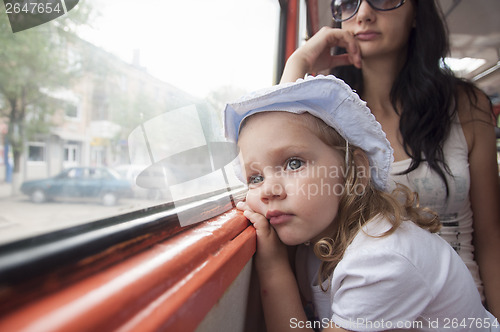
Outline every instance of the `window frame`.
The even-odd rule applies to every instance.
[[[205,214],[209,216],[224,214],[233,209],[237,201],[243,200],[247,188],[241,188],[193,197],[179,202],[162,204],[143,210],[136,211],[103,219],[0,245],[0,288],[8,290],[0,293],[0,318],[1,313],[56,290],[54,286],[58,287],[76,282],[132,256],[155,244],[174,237],[207,222],[203,222],[181,227],[176,213],[183,210],[191,210],[201,215]],[[231,203],[227,203],[229,197]]]
[[[218,239],[217,245],[204,253],[208,261],[212,256],[224,259],[226,254],[223,248],[230,247],[229,251],[238,253],[237,260],[246,264],[251,264],[251,258],[256,249],[255,230],[241,213],[235,209],[235,203],[245,198],[246,188],[239,187],[230,191],[214,192],[189,198],[182,202],[171,202],[103,219],[0,245],[0,289],[8,290],[0,293],[0,326],[19,311],[28,310],[32,305],[63,292],[89,279],[103,271],[111,269],[128,262],[148,251],[154,251],[156,247],[168,246],[173,241],[187,239],[206,227],[211,232],[225,231],[231,220],[237,220],[239,225],[225,236]],[[175,324],[184,324],[189,320],[193,330],[210,307],[214,305],[234,278],[234,271],[229,278],[225,273],[231,270],[226,261],[225,265],[218,265],[215,272],[219,281],[224,280],[218,287],[216,295],[210,295],[210,304],[203,304],[202,316],[188,311],[184,316],[184,321],[176,321]],[[218,216],[197,224],[180,227],[176,213],[177,209],[192,210],[199,214],[214,215],[215,210]],[[123,91],[128,89],[129,81],[120,81],[118,85]],[[206,293],[210,291],[211,282],[206,285],[196,285]],[[186,273],[190,275],[195,267],[188,264]],[[278,65],[278,74],[282,71],[282,65]],[[197,250],[197,242],[190,250]],[[226,203],[229,196],[232,203]],[[281,7],[281,13],[287,12]],[[287,15],[280,15],[280,20]],[[275,80],[279,81],[280,73]]]
[[[47,161],[47,147],[45,142],[41,142],[29,141],[31,142],[27,142],[27,161],[28,163],[37,164],[45,164]],[[32,160],[31,157],[31,149],[32,147],[36,147],[41,149],[42,153],[42,160]]]
[[[252,258],[256,248],[255,230],[241,212],[234,209],[235,202],[243,197],[246,190],[223,193],[217,197],[200,198],[176,208],[161,206],[146,217],[139,217],[133,213],[121,216],[124,220],[113,218],[101,220],[84,232],[79,231],[72,234],[66,230],[35,239],[35,243],[16,243],[0,247],[0,285],[4,291],[0,293],[0,329],[88,330],[101,329],[143,330],[144,326],[154,329],[166,329],[193,331],[224,295],[226,291],[242,273],[248,281]],[[198,209],[203,206],[206,212],[217,208],[223,211],[219,216],[185,227],[179,227],[175,214],[176,209]],[[221,204],[220,199],[229,195],[235,199],[231,204]],[[129,223],[128,227],[120,227],[120,223]],[[65,317],[69,309],[71,318]],[[124,309],[128,314],[123,316]]]

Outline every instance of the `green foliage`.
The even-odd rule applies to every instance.
[[[77,26],[84,23],[90,15],[90,7],[80,5],[67,14],[51,22],[17,33],[12,32],[8,18],[4,10],[0,11],[0,76],[0,116],[9,119],[9,129],[8,136],[14,152],[14,171],[19,171],[19,159],[25,139],[49,131],[47,120],[57,107],[58,102],[50,92],[62,88],[67,88],[82,68],[77,63],[79,59],[72,56],[71,47],[77,38],[75,32]]]

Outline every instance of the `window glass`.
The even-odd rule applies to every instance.
[[[14,8],[0,8],[0,38],[2,58],[0,65],[0,208],[0,244],[133,211],[147,212],[147,208],[192,197],[242,187],[230,163],[235,156],[234,146],[224,145],[221,112],[226,102],[237,98],[246,92],[274,84],[279,20],[279,2],[274,0],[202,0],[168,1],[153,0],[133,1],[84,0],[74,6],[66,0],[64,8],[52,8],[52,16],[33,14],[20,15]]]
[[[77,106],[71,103],[65,103],[64,105],[65,111],[65,115],[68,117],[73,118],[77,118],[78,116],[78,110]]]
[[[44,144],[42,143],[29,143],[28,148],[28,161],[33,162],[43,162],[45,161]]]

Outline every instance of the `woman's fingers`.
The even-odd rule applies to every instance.
[[[299,78],[303,78],[306,73],[319,73],[324,71],[328,71],[338,66],[353,65],[358,68],[362,67],[361,55],[358,43],[354,37],[350,32],[337,28],[323,27],[303,45],[296,50],[287,60],[281,80],[281,83],[288,82],[294,82]],[[346,49],[347,53],[338,55],[333,54],[332,50],[336,47],[341,47]]]
[[[353,65],[358,68],[361,68],[362,64],[361,59],[361,54],[360,49],[358,43],[354,37],[351,33],[346,31],[341,30],[339,30],[343,32],[341,36],[340,46],[345,48],[349,57],[350,60]]]
[[[319,38],[324,38],[330,51],[334,47],[341,47],[346,49],[348,57],[350,61],[349,63],[345,63],[345,56],[339,55],[335,55],[330,52],[331,60],[331,68],[342,65],[351,64],[359,68],[361,67],[361,57],[360,50],[358,44],[353,35],[349,32],[341,29],[335,28],[323,27],[317,34]],[[341,59],[340,61],[337,59]]]
[[[345,54],[339,54],[341,55],[336,55],[332,56],[331,62],[331,66],[332,68],[340,66],[354,65],[356,66],[353,62],[354,60],[352,56],[353,55]]]
[[[359,68],[361,67],[361,56],[358,44],[354,37],[351,33],[341,29],[327,27],[323,27],[305,44],[303,46],[304,55],[309,57],[309,61],[313,70],[318,71],[329,69],[339,66],[351,64]],[[336,55],[332,53],[332,49],[336,47],[341,47],[346,49],[347,59],[345,55]]]

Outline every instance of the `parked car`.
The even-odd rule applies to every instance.
[[[104,205],[115,205],[121,197],[128,197],[132,195],[132,190],[130,184],[127,180],[121,178],[114,170],[103,167],[73,167],[65,170],[56,176],[47,179],[31,180],[23,182],[21,188],[22,193],[29,196],[34,203],[40,203],[57,198],[99,198]]]
[[[141,172],[145,170],[149,166],[145,165],[137,165],[125,164],[114,167],[114,169],[122,178],[127,180],[130,184],[135,198],[153,200],[167,199],[169,195],[164,193],[164,192],[168,193],[168,191],[157,188],[142,187],[137,184],[137,178]]]

